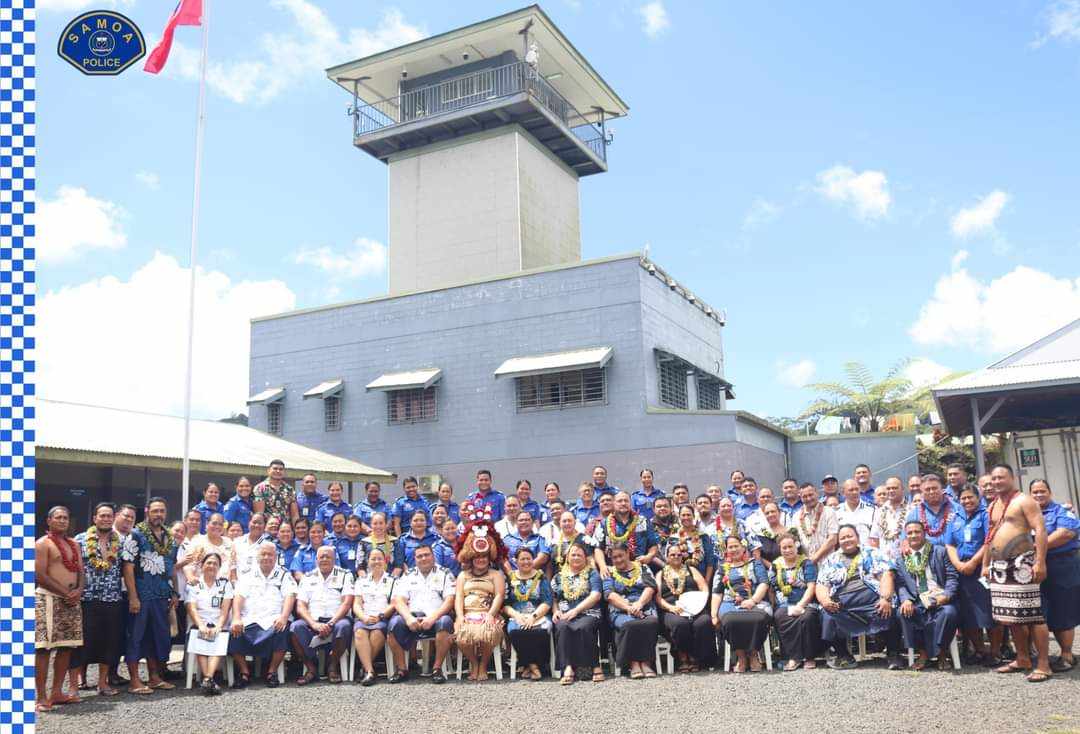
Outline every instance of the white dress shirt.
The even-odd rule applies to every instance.
[[[187,585],[185,603],[195,603],[197,616],[205,623],[217,625],[219,619],[221,607],[226,599],[232,599],[234,595],[233,585],[227,578],[219,577],[213,585],[208,586],[200,576],[196,582]]]
[[[300,582],[297,593],[297,601],[307,603],[311,617],[317,620],[333,617],[345,598],[353,594],[354,579],[353,574],[340,567],[335,567],[326,576],[317,568],[304,575]]]
[[[426,615],[431,614],[437,610],[447,598],[452,598],[455,594],[454,576],[447,570],[436,565],[426,576],[415,566],[398,579],[393,592],[394,596],[405,599],[412,613],[420,612]]]
[[[256,565],[254,569],[239,578],[235,595],[243,598],[241,622],[245,627],[253,623],[257,624],[264,629],[269,629],[277,618],[281,616],[287,597],[297,595],[297,585],[291,574],[276,565],[268,575],[264,575],[261,569]]]
[[[373,580],[371,576],[364,576],[356,579],[353,590],[354,596],[359,597],[364,611],[368,615],[381,615],[389,605],[390,598],[395,585],[396,580],[391,574],[384,572],[378,581]]]

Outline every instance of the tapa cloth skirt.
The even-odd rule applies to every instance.
[[[502,619],[493,621],[488,614],[481,612],[467,612],[457,635],[457,642],[459,646],[478,645],[496,646],[500,644],[503,638],[503,628]]]

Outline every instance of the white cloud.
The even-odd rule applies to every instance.
[[[160,187],[160,178],[158,174],[154,172],[141,170],[136,173],[135,176],[136,181],[148,189],[153,190],[158,190]]]
[[[751,205],[744,218],[742,226],[744,230],[752,230],[769,223],[775,220],[779,215],[781,211],[781,207],[774,203],[758,197]]]
[[[665,7],[661,0],[654,0],[638,8],[638,13],[642,19],[642,28],[645,34],[651,37],[656,37],[662,33],[670,27],[670,20]]]
[[[995,223],[1009,199],[1009,194],[996,188],[970,207],[959,210],[951,219],[950,226],[953,236],[962,239],[993,233],[995,229]]]
[[[1056,40],[1068,43],[1080,41],[1080,0],[1060,0],[1049,5],[1044,15],[1045,31],[1032,45],[1038,47],[1052,40]]]
[[[37,258],[44,263],[57,263],[77,259],[86,251],[96,249],[121,249],[127,244],[127,238],[121,223],[127,215],[122,208],[112,202],[92,197],[83,188],[64,185],[59,187],[56,197],[52,199],[44,198],[38,203],[35,244]]]
[[[869,170],[859,173],[847,166],[837,165],[819,173],[817,177],[818,184],[817,191],[826,198],[839,203],[851,205],[859,218],[868,220],[881,218],[887,214],[892,201],[885,172]]]
[[[110,276],[48,293],[40,300],[37,332],[39,393],[44,397],[181,415],[183,404],[189,277],[190,271],[168,255],[157,253],[126,281]],[[250,317],[293,309],[296,296],[279,280],[233,282],[225,273],[199,269],[196,292],[196,327],[193,382],[193,415],[216,418],[243,410],[248,388]]]
[[[104,7],[130,7],[134,4],[134,0],[38,0],[36,4],[37,10],[42,11],[66,12],[77,11],[91,6]]]
[[[951,259],[950,263],[952,272],[958,270],[961,266],[968,258],[970,254],[967,250],[962,249],[957,251]]]
[[[938,383],[945,377],[954,372],[952,369],[925,357],[921,357],[911,361],[904,370],[903,376],[910,380],[913,388],[917,389]]]
[[[293,263],[314,266],[331,276],[342,279],[354,279],[378,275],[385,272],[386,265],[387,247],[380,242],[361,237],[356,239],[349,248],[342,252],[337,252],[326,246],[301,249],[293,255]]]
[[[236,103],[267,103],[291,87],[306,80],[325,80],[324,70],[328,67],[418,40],[426,35],[424,30],[407,22],[400,11],[392,9],[383,13],[374,29],[360,28],[340,29],[321,8],[307,0],[270,0],[270,6],[290,14],[291,33],[263,33],[258,42],[259,52],[255,58],[211,62],[207,71],[207,83],[212,90]],[[176,41],[165,73],[187,79],[198,80],[200,52]]]
[[[810,382],[816,373],[816,365],[812,360],[804,359],[794,363],[789,363],[782,361],[776,362],[776,379],[782,384],[790,387],[801,388]]]
[[[909,334],[916,343],[923,345],[966,347],[994,353],[1001,353],[1021,347],[1080,316],[1080,279],[1057,278],[1047,273],[1025,266],[1019,266],[1004,275],[984,283],[962,268],[940,277],[936,283],[933,295],[921,308],[918,318],[909,328]]]

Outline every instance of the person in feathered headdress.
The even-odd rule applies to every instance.
[[[466,527],[455,543],[454,550],[463,569],[457,580],[456,607],[456,634],[459,647],[468,659],[470,667],[469,680],[486,680],[487,667],[494,648],[502,643],[503,624],[500,612],[505,596],[505,578],[499,570],[507,552],[499,534],[494,528],[490,509],[467,502],[462,506],[461,515]]]

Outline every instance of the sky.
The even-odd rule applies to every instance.
[[[642,250],[714,308],[724,310],[726,374],[739,396],[728,407],[770,416],[797,416],[815,396],[806,383],[843,379],[843,363],[859,359],[880,375],[903,358],[913,360],[906,372],[918,383],[981,367],[1080,316],[1080,0],[997,3],[729,3],[549,0],[543,9],[631,108],[628,117],[615,121],[608,172],[581,181],[582,252],[585,259]],[[349,96],[325,78],[324,68],[516,9],[520,3],[350,2],[326,0],[212,0],[199,246],[193,411],[198,417],[220,417],[245,409],[250,317],[386,293],[386,165],[350,146]],[[171,413],[182,411],[200,29],[182,26],[164,74],[152,76],[135,67],[116,77],[86,77],[57,57],[53,43],[79,10],[110,5],[107,0],[38,0],[38,394],[44,397]],[[138,24],[152,46],[175,3],[171,0],[115,0],[110,4]]]

